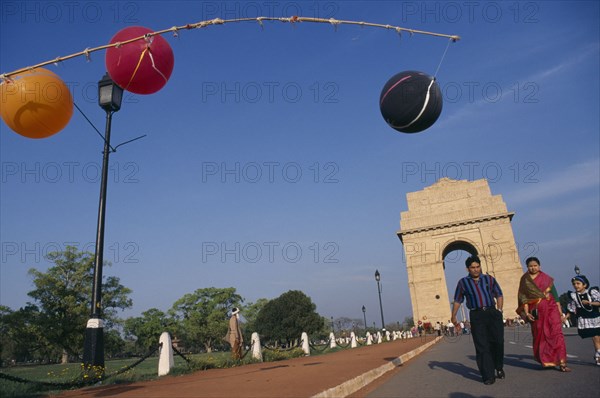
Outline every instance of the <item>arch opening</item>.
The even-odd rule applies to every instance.
[[[477,249],[471,244],[461,240],[452,242],[446,246],[442,252],[442,264],[445,276],[448,294],[449,309],[452,310],[455,290],[458,280],[467,275],[468,273],[465,266],[465,262],[468,257],[474,255],[478,255]],[[468,315],[468,311],[463,303],[457,315],[457,319],[464,322],[469,320]]]

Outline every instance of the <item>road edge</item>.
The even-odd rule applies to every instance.
[[[420,354],[434,344],[440,341],[443,337],[439,336],[433,340],[413,350],[401,355],[393,360],[387,363],[353,378],[343,383],[314,395],[310,398],[335,398],[346,397],[363,388],[378,378],[414,357]]]

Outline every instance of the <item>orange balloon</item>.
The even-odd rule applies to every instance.
[[[43,68],[39,68],[12,76],[9,80],[5,80],[0,83],[0,114],[5,123],[15,132],[26,137],[36,139],[49,137],[62,130],[69,122],[73,113],[73,98],[67,86],[55,73]]]

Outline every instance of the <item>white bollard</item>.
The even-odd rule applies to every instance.
[[[163,332],[160,337],[159,344],[163,344],[159,349],[158,376],[163,376],[169,374],[170,370],[174,365],[174,360],[172,344],[171,338],[168,332]]]
[[[397,333],[395,330],[392,334],[392,339],[393,341],[397,340],[398,336],[397,337]]]
[[[385,332],[386,337],[386,341],[390,341],[390,332],[388,331]]]
[[[357,342],[356,337],[354,332],[351,332],[351,348],[356,348],[357,346]]]
[[[305,354],[305,356],[310,356],[310,352],[309,341],[308,336],[306,332],[303,332],[301,336],[302,342],[302,349]]]
[[[252,352],[252,358],[260,361],[261,362],[263,361],[261,343],[260,345],[260,340],[259,336],[257,332],[253,332],[251,336]]]
[[[369,333],[371,332],[367,332],[367,343],[365,344],[370,345],[374,344],[373,343],[373,339],[371,334]]]
[[[335,336],[333,332],[331,332],[329,336],[330,342],[330,348],[336,348],[337,346]]]
[[[381,344],[382,342],[382,335],[380,331],[378,331],[377,334],[377,344]]]

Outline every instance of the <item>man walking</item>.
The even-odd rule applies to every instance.
[[[503,317],[502,313],[503,303],[503,297],[501,287],[493,276],[481,274],[481,266],[480,259],[476,256],[470,256],[465,262],[469,275],[459,280],[455,292],[451,320],[454,325],[458,325],[456,316],[461,304],[466,299],[467,306],[470,310],[471,331],[476,352],[476,362],[484,383],[488,385],[493,384],[497,378],[504,379],[505,375],[503,368],[504,344]]]

